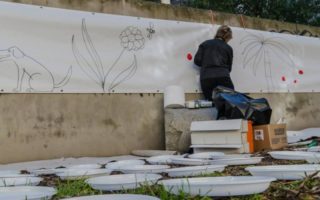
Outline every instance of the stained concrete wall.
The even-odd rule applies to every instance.
[[[54,158],[58,157],[101,156],[109,156],[114,155],[127,154],[134,149],[160,149],[164,148],[163,121],[162,98],[160,94],[149,95],[131,94],[124,95],[92,94],[1,94],[0,99],[0,163],[29,160]]]
[[[127,154],[134,149],[164,149],[164,129],[163,98],[162,94],[42,94],[1,94],[0,99],[0,163],[5,163],[30,160],[75,156],[105,156]],[[212,12],[210,11],[156,4],[137,0],[8,0],[6,1],[53,7],[133,16],[186,21],[212,23]],[[253,94],[253,96],[259,97],[263,96],[268,98],[274,110],[273,121],[277,120],[281,117],[285,117],[288,123],[288,129],[294,130],[314,126],[319,126],[320,116],[319,108],[320,100],[320,94],[308,93],[310,94]],[[242,21],[240,16],[225,13],[213,12],[216,16],[214,23],[264,30],[273,30],[277,31],[288,30],[294,33],[299,33],[303,30],[307,30],[314,35],[320,35],[320,29],[318,28],[247,17]],[[188,94],[186,99],[193,99],[198,98],[200,94]]]

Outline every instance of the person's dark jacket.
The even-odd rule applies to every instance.
[[[212,39],[204,42],[200,45],[194,59],[194,63],[200,67],[201,67],[200,74],[200,79],[202,80],[210,78],[226,77],[230,77],[230,73],[232,69],[233,51],[232,47],[222,40],[218,39]]]

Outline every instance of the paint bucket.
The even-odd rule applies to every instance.
[[[161,3],[166,4],[171,4],[171,1],[169,0],[161,0]]]
[[[180,86],[176,85],[172,85],[165,88],[164,95],[164,108],[181,108],[185,107],[185,98],[184,89]]]

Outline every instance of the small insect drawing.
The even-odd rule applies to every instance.
[[[148,33],[147,36],[147,38],[151,40],[152,39],[152,35],[156,33],[154,32],[156,32],[154,28],[154,25],[151,21],[149,24],[149,27],[147,28],[146,29]]]

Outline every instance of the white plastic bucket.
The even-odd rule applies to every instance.
[[[184,89],[180,86],[176,85],[172,85],[165,88],[164,95],[164,108],[181,108],[185,107],[185,96]]]

